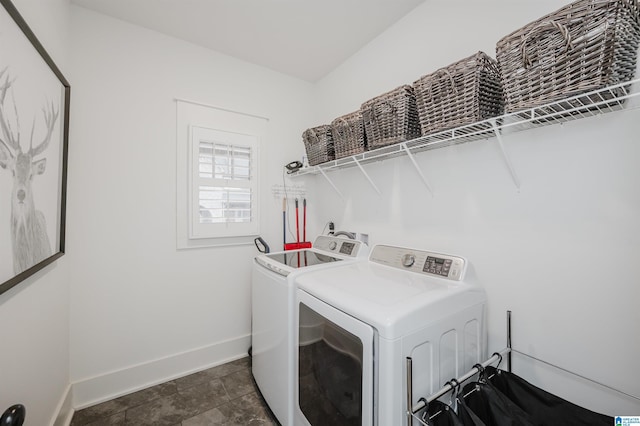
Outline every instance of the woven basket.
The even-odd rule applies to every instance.
[[[570,4],[525,26],[501,39],[497,44],[496,55],[502,77],[503,88],[505,92],[505,111],[510,112],[537,106],[631,80],[635,72],[637,51],[640,38],[640,22],[637,0],[581,0]]]
[[[385,146],[420,137],[420,127],[413,88],[408,85],[404,85],[370,100],[362,104],[361,108],[367,141],[369,149]]]
[[[309,164],[312,166],[320,164],[335,159],[334,144],[330,125],[322,125],[317,127],[311,128],[304,131],[302,137],[304,142]]]
[[[361,111],[358,111],[339,117],[332,121],[331,125],[334,142],[335,154],[336,158],[341,158],[361,153],[366,150],[366,140],[362,115]]]
[[[479,121],[502,114],[503,110],[503,96],[497,62],[481,51],[471,56],[422,77],[413,84],[416,97],[421,129],[423,135]]]

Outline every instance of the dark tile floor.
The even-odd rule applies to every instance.
[[[269,425],[278,425],[259,393],[251,376],[250,357],[238,360],[171,381],[77,411],[72,418],[71,426],[190,426],[222,425],[226,426]]]

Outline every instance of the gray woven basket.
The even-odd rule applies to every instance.
[[[640,40],[640,20],[637,0],[581,0],[570,4],[525,26],[501,39],[496,45],[496,55],[502,77],[503,88],[505,92],[505,111],[511,112],[533,107],[631,80],[635,72],[637,51]]]
[[[322,125],[317,127],[311,128],[304,131],[302,137],[304,142],[309,164],[313,166],[335,159],[334,144],[330,125]]]
[[[420,137],[420,127],[413,88],[408,85],[404,85],[391,91],[378,96],[362,104],[361,110],[369,149],[385,146]]]
[[[334,119],[331,124],[334,143],[335,155],[337,159],[362,153],[366,150],[366,140],[361,110],[359,110]]]
[[[422,77],[413,84],[416,98],[422,134],[425,135],[439,131],[480,121],[503,113],[503,96],[497,62],[481,51],[469,57],[461,60]]]

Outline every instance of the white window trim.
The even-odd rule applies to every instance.
[[[252,244],[259,231],[259,226],[254,233],[238,236],[221,236],[209,238],[190,238],[191,233],[190,226],[190,202],[192,195],[190,190],[192,186],[190,169],[191,159],[191,137],[190,130],[193,126],[221,130],[226,132],[255,136],[258,147],[264,142],[269,118],[239,112],[187,100],[175,99],[176,103],[176,214],[177,218],[176,241],[178,249],[245,245]],[[259,203],[260,195],[260,174],[256,175],[257,189],[255,200]],[[258,173],[260,173],[262,160],[258,156],[256,163]],[[260,217],[256,215],[256,224],[260,223]],[[260,148],[257,149],[260,156]]]

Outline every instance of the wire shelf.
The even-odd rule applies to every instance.
[[[302,168],[290,176],[313,175],[335,170],[353,167],[360,167],[364,164],[419,152],[480,140],[539,127],[553,125],[621,110],[630,110],[640,107],[639,99],[631,99],[640,96],[640,78],[632,81],[610,86],[606,88],[571,97],[541,106],[504,115],[424,136],[404,142],[331,161],[319,165]]]

